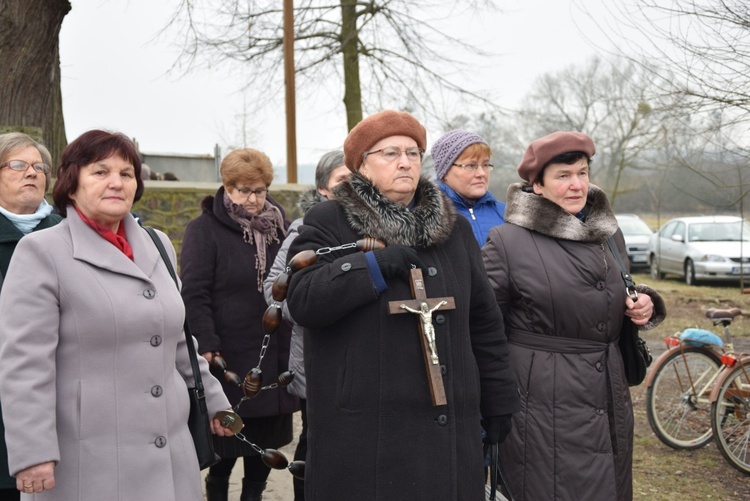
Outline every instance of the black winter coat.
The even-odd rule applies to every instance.
[[[203,213],[187,224],[180,254],[182,293],[191,329],[199,344],[199,353],[220,351],[230,369],[243,378],[249,370],[258,364],[263,338],[262,318],[267,306],[262,292],[258,290],[255,262],[256,245],[245,243],[241,226],[231,219],[223,205],[224,187],[213,197],[206,197],[202,202]],[[271,390],[260,392],[256,397],[243,403],[238,410],[239,416],[252,418],[289,414],[299,409],[299,399],[285,391]],[[275,382],[280,373],[287,370],[291,329],[287,322],[283,322],[276,333],[272,335],[261,367],[264,384]],[[240,388],[225,381],[222,371],[212,366],[212,372],[222,383],[224,390],[232,405],[236,405],[243,395]],[[276,240],[267,249],[266,274],[270,268],[284,238],[280,230]],[[279,444],[258,444],[264,447],[278,447]],[[283,212],[282,208],[269,198]]]
[[[430,271],[424,275],[427,297],[454,296],[457,309],[433,313],[438,355],[443,368],[447,405],[432,407],[415,315],[409,314],[389,315],[388,302],[412,297],[407,279],[386,279],[388,289],[378,296],[367,266],[365,254],[350,249],[321,255],[316,263],[293,274],[286,302],[294,319],[306,328],[304,341],[309,423],[309,444],[305,480],[307,501],[441,500],[483,501],[484,485],[480,417],[508,414],[519,408],[517,385],[511,374],[501,314],[495,302],[482,265],[480,251],[467,220],[457,216],[451,202],[425,178],[419,182],[416,205],[411,211],[385,198],[368,180],[356,174],[336,189],[336,200],[320,203],[305,215],[304,223],[288,254],[348,243],[367,236],[414,247]]]

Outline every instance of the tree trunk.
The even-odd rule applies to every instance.
[[[356,7],[356,0],[341,0],[342,19],[341,42],[343,57],[344,83],[344,100],[347,116],[347,125],[349,131],[362,120],[362,103],[360,83],[358,35]]]
[[[69,0],[0,0],[0,132],[12,130],[26,132],[42,141],[49,149],[55,164],[59,161],[60,155],[67,143],[64,128],[60,79],[59,35],[64,17],[72,9]]]

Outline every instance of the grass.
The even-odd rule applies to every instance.
[[[634,499],[654,501],[689,500],[750,500],[750,478],[732,468],[721,455],[713,443],[701,449],[693,451],[676,451],[662,444],[653,433],[647,422],[645,398],[646,387],[641,386],[631,388],[635,417],[634,466]],[[667,308],[667,318],[660,326],[642,334],[654,351],[661,351],[665,345],[660,341],[665,337],[688,327],[699,327],[722,334],[721,328],[714,327],[711,321],[705,317],[705,311],[710,308],[739,308],[748,313],[748,317],[737,317],[730,328],[737,349],[750,351],[750,295],[742,294],[738,283],[716,283],[690,287],[675,279],[653,280],[648,274],[634,274],[635,283],[648,284],[657,290],[665,301]]]

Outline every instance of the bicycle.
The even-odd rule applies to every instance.
[[[731,466],[745,474],[750,474],[750,353],[728,354],[723,357],[724,368],[710,396],[711,406],[711,425],[718,449]]]
[[[722,357],[734,352],[729,327],[735,317],[743,313],[737,308],[725,310],[712,308],[706,311],[706,317],[712,320],[714,326],[722,324],[726,344],[713,332],[697,329],[687,329],[679,336],[675,334],[664,339],[667,349],[654,363],[645,380],[648,421],[656,436],[666,445],[675,449],[691,450],[703,447],[712,440],[713,434],[711,419],[711,394],[724,368]]]

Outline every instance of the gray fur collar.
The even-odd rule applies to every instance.
[[[454,227],[457,215],[452,202],[430,181],[425,177],[420,177],[415,196],[415,206],[410,210],[384,196],[374,184],[359,173],[355,173],[350,176],[349,181],[339,184],[334,190],[335,198],[342,206],[351,226],[357,233],[382,240],[387,244],[400,244],[419,249],[423,249],[446,242]]]
[[[303,215],[307,213],[310,209],[319,203],[323,201],[327,200],[327,198],[320,194],[317,190],[317,188],[312,188],[302,193],[299,200],[298,205],[302,214]]]
[[[508,187],[505,217],[505,221],[548,236],[565,240],[588,242],[603,242],[617,231],[618,224],[604,191],[594,185],[589,185],[587,201],[585,210],[587,214],[585,222],[580,221],[575,215],[571,214],[552,201],[534,193],[530,184],[524,182],[512,184]]]

